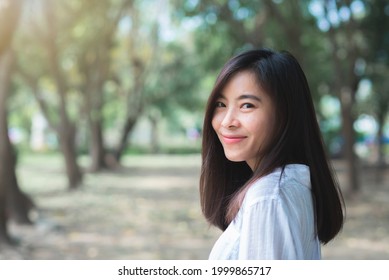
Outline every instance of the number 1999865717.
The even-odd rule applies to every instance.
[[[247,276],[252,275],[264,276],[269,275],[270,271],[271,271],[271,267],[253,267],[255,266],[247,267],[229,267],[225,266],[227,267],[212,267],[212,275],[249,275]]]

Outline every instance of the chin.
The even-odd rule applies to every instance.
[[[226,155],[226,157],[229,161],[234,162],[242,162],[246,160],[244,159],[243,159],[240,157],[234,156],[230,156]]]

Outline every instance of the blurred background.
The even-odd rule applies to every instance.
[[[89,0],[0,0],[0,259],[206,259],[220,232],[208,226],[201,215],[198,192],[202,121],[206,101],[219,70],[230,57],[244,50],[261,47],[290,51],[297,57],[306,73],[311,88],[322,133],[346,200],[347,218],[343,231],[335,240],[323,248],[323,259],[389,259],[389,176],[388,172],[389,142],[389,1],[385,0],[153,0]]]

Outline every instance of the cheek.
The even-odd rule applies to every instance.
[[[263,116],[257,116],[246,120],[246,124],[247,129],[251,131],[255,136],[258,140],[260,142],[265,142],[269,139],[272,134],[273,128],[273,120],[265,117]]]
[[[242,119],[242,124],[245,126],[246,130],[256,135],[256,137],[260,136],[260,135],[264,134],[265,126],[265,124],[261,118],[257,116],[247,116],[246,118]]]
[[[214,113],[211,124],[212,124],[213,129],[216,130],[220,127],[221,119],[221,118],[220,114]]]

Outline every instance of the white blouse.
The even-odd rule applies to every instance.
[[[321,258],[320,244],[315,229],[313,202],[311,194],[310,172],[309,167],[301,164],[291,164],[286,166],[282,175],[280,168],[254,182],[247,192],[240,209],[236,217],[222,234],[215,244],[208,259],[317,259]]]

